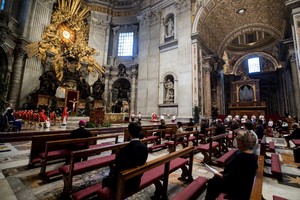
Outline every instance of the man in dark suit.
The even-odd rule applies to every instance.
[[[86,121],[84,120],[80,120],[78,126],[79,124],[79,128],[72,131],[71,132],[69,136],[70,139],[85,138],[92,137],[92,135],[89,131],[85,129],[86,123]],[[79,150],[86,149],[90,146],[89,145],[87,142],[79,142],[81,143],[71,144],[69,145],[69,149],[73,151]],[[77,160],[74,161],[76,162],[80,162],[81,160],[85,160],[88,158],[80,158]],[[70,162],[70,158],[67,158],[66,163],[68,164]]]
[[[115,191],[117,190],[117,179],[119,172],[123,170],[132,168],[143,165],[146,161],[148,157],[148,150],[146,145],[139,141],[139,136],[142,129],[139,123],[135,122],[130,122],[128,126],[128,131],[130,135],[131,139],[129,143],[124,147],[120,151],[117,157],[116,156],[115,168],[113,169],[108,177],[104,178],[103,183],[102,182],[103,187],[109,187]],[[125,182],[125,193],[130,193],[137,190],[140,184],[142,174],[133,178]]]
[[[85,129],[86,123],[86,121],[84,120],[80,120],[78,126],[79,124],[79,128],[72,131],[71,132],[69,137],[70,139],[81,138],[85,138],[92,137],[92,134],[90,133],[91,132]]]

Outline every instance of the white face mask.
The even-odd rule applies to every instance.
[[[233,141],[233,145],[236,149],[237,147],[237,142],[236,137]]]

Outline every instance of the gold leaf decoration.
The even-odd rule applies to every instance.
[[[84,62],[88,64],[89,72],[93,72],[104,73],[104,69],[101,65],[97,63],[94,57],[97,53],[95,49],[88,46],[89,27],[86,19],[90,13],[88,7],[84,6],[79,0],[58,0],[58,8],[53,12],[50,25],[47,26],[42,36],[41,41],[27,45],[27,52],[29,57],[35,56],[44,61],[46,60],[46,52],[48,51],[54,53],[53,63],[57,78],[60,80],[63,78],[63,69],[67,64],[64,56],[68,53],[68,57],[73,57],[78,59],[77,65],[77,69],[81,67],[80,63]]]

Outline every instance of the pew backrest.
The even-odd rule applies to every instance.
[[[256,172],[256,175],[254,179],[251,193],[250,200],[261,200],[262,198],[262,194],[263,180],[264,162],[264,156],[260,155],[258,158],[258,168]]]
[[[158,127],[158,125],[153,125],[149,126],[142,126],[142,130],[141,133],[145,136],[147,130],[151,130],[159,128]],[[126,142],[130,140],[130,136],[128,130],[129,129],[124,129],[124,142]]]
[[[192,170],[193,156],[194,148],[192,147],[188,147],[169,154],[153,160],[147,162],[143,165],[138,167],[125,170],[124,170],[119,173],[118,180],[118,185],[117,189],[116,198],[118,200],[124,199],[124,193],[125,181],[143,173],[158,166],[163,165],[165,166],[164,173],[163,183],[164,193],[166,193],[167,187],[168,186],[169,168],[170,161],[176,158],[184,156],[189,155],[190,162],[189,163],[189,170]]]
[[[60,133],[58,134],[42,135],[34,136],[32,137],[32,141],[31,146],[29,158],[28,168],[32,168],[33,167],[35,163],[39,163],[40,161],[40,159],[39,154],[45,151],[46,142],[49,141],[53,141],[57,140],[66,139],[69,137],[70,133]]]

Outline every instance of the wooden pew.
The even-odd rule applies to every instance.
[[[178,145],[182,145],[183,147],[183,148],[188,146],[190,141],[193,142],[193,145],[196,146],[198,145],[198,137],[197,137],[199,132],[197,131],[186,131],[186,132],[175,134],[174,141],[168,141],[164,143],[167,145],[169,152],[173,152],[176,151],[176,146]],[[186,137],[182,140],[179,139],[183,137]]]
[[[67,197],[69,196],[72,189],[72,185],[73,177],[80,174],[84,173],[103,167],[108,166],[112,167],[112,166],[115,162],[116,153],[120,150],[119,149],[123,147],[129,143],[127,142],[123,142],[125,143],[121,143],[107,146],[101,147],[94,149],[88,149],[84,150],[74,151],[71,154],[71,161],[69,165],[66,165],[59,168],[59,171],[63,176],[64,185],[62,195],[63,197]],[[110,155],[105,156],[92,159],[80,162],[75,162],[77,158],[94,156],[96,155],[106,151],[112,151],[112,154]]]
[[[196,199],[199,194],[201,194],[206,187],[206,184],[208,181],[209,180],[203,177],[200,176],[196,179],[181,191],[175,195],[172,199],[173,200],[192,200]]]
[[[192,131],[197,130],[197,125],[191,125],[193,126],[187,125],[185,126],[183,126],[183,130],[188,131]]]
[[[30,152],[28,165],[27,168],[30,169],[34,167],[35,167],[36,164],[40,163],[40,159],[39,154],[43,153],[45,151],[46,143],[47,141],[51,141],[68,139],[70,134],[71,129],[70,131],[69,129],[67,133],[66,131],[61,132],[61,133],[56,131],[55,134],[48,132],[42,132],[45,134],[41,135],[32,136],[32,140]],[[114,129],[110,130],[113,132],[109,132],[108,130],[95,130],[94,128],[91,132],[93,136],[101,135],[106,133],[110,133],[110,134],[114,133],[118,133],[119,129]]]
[[[263,181],[264,163],[264,156],[260,155],[258,158],[258,169],[257,169],[255,178],[253,184],[251,193],[250,200],[261,200],[262,198],[262,191]]]
[[[41,159],[41,167],[40,174],[42,178],[46,181],[48,181],[51,177],[59,175],[59,173],[58,169],[56,169],[46,172],[46,169],[49,161],[61,159],[63,161],[65,161],[65,159],[70,157],[71,151],[67,146],[72,145],[80,143],[88,143],[90,149],[93,149],[101,147],[118,143],[118,140],[119,134],[104,134],[99,136],[87,138],[68,139],[62,140],[50,141],[46,142],[45,152],[39,154],[39,155]],[[113,138],[115,142],[108,142],[97,144],[96,144],[98,139],[99,140],[107,139],[109,138]]]
[[[208,163],[213,164],[212,161],[212,157],[213,153],[217,153],[217,151],[219,155],[223,148],[223,144],[225,139],[227,138],[227,134],[225,133],[226,134],[222,134],[215,136],[211,136],[209,139],[209,143],[207,144],[201,144],[195,147],[195,152],[200,152],[204,155],[204,159],[203,161],[204,163]]]
[[[233,148],[231,150],[227,152],[219,158],[217,160],[217,164],[222,167],[224,167],[231,159],[235,154],[237,151],[237,149]]]
[[[149,130],[157,129],[158,127],[158,125],[152,125],[150,126],[142,126],[142,130],[141,132],[144,136],[146,135],[146,131]],[[124,142],[126,142],[130,140],[130,136],[127,128],[125,129],[124,130]]]
[[[44,135],[34,136],[33,135],[32,140],[29,158],[28,169],[35,167],[35,164],[40,163],[41,160],[39,154],[45,151],[46,142],[49,141],[59,140],[62,139],[66,139],[69,137],[70,133],[59,133],[57,134]]]
[[[2,143],[20,141],[31,141],[34,136],[49,135],[54,134],[69,133],[73,130],[67,129],[65,130],[53,130],[33,131],[29,131],[25,130],[20,132],[15,132],[1,133],[0,142]],[[112,127],[106,128],[100,127],[102,128],[88,128],[86,129],[92,132],[97,132],[97,136],[98,134],[111,133],[119,133],[124,131],[125,127]]]
[[[161,143],[162,138],[164,138],[163,135],[164,132],[164,135],[172,133],[173,129],[171,128],[167,128],[165,129],[155,129],[152,131],[156,132],[155,135],[158,135],[160,139],[160,143],[159,144],[155,144],[151,146],[148,148],[149,152],[153,152],[154,150],[167,148],[167,145],[165,143]],[[151,131],[150,129],[149,131],[146,132],[149,132],[150,132],[151,135]],[[148,133],[146,134],[150,134]]]
[[[118,185],[117,192],[113,193],[110,189],[106,187],[101,189],[97,191],[98,196],[102,199],[111,199],[122,200],[126,197],[133,195],[131,194],[124,194],[125,181],[131,178],[143,173],[140,186],[137,192],[155,183],[159,184],[161,179],[163,183],[160,192],[155,193],[157,198],[167,199],[167,195],[169,174],[177,169],[186,165],[187,164],[189,165],[188,174],[185,175],[187,181],[193,181],[192,175],[193,155],[193,147],[188,147],[183,149],[176,152],[171,153],[160,158],[150,161],[139,167],[121,171],[118,177]],[[189,155],[189,161],[180,157],[184,156]]]

